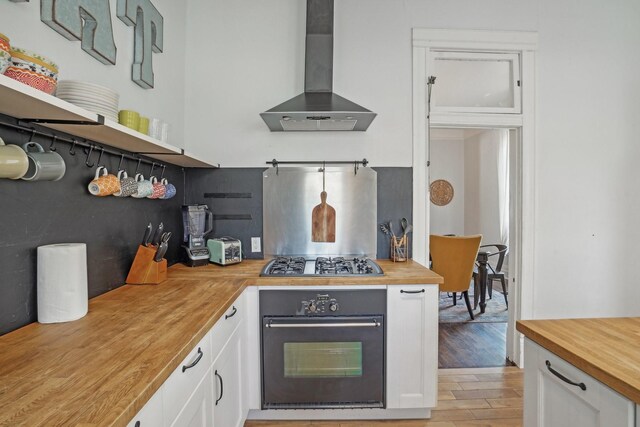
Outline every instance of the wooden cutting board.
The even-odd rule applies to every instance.
[[[312,242],[335,242],[335,231],[336,213],[334,208],[326,203],[327,194],[324,190],[321,194],[321,202],[319,205],[315,206],[312,212]]]

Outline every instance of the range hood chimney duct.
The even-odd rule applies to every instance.
[[[377,114],[333,93],[333,36],[334,0],[307,0],[305,67],[305,92],[267,111],[260,114],[271,131],[365,131]]]

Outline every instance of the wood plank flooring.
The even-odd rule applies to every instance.
[[[506,356],[506,339],[507,323],[439,323],[439,368],[464,368],[497,367],[507,365]]]
[[[523,371],[516,367],[500,367],[496,368],[439,369],[439,389],[438,408],[432,411],[432,418],[428,420],[340,421],[247,421],[243,427],[409,427],[476,427],[480,426],[503,427],[514,427],[523,425],[522,417]]]

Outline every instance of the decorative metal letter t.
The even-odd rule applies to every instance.
[[[152,52],[159,53],[163,51],[163,17],[149,0],[118,0],[117,5],[117,15],[123,22],[129,26],[135,26],[134,61],[132,68],[132,80],[145,89],[150,89],[154,87],[154,78],[152,58]]]

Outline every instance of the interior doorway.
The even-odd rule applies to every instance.
[[[508,365],[506,344],[507,340],[509,276],[509,251],[519,252],[510,239],[511,221],[518,217],[516,198],[510,193],[516,184],[512,182],[513,176],[517,176],[517,163],[516,132],[506,128],[436,128],[431,131],[430,146],[431,151],[430,176],[431,187],[430,196],[429,228],[431,234],[465,236],[482,234],[481,251],[489,252],[489,271],[493,274],[504,276],[504,281],[491,281],[485,294],[487,302],[483,314],[478,306],[479,292],[470,282],[469,291],[475,317],[472,321],[463,300],[455,301],[452,293],[441,292],[439,303],[439,338],[440,343],[439,368],[495,367]]]

